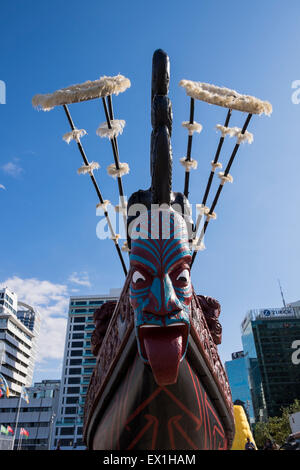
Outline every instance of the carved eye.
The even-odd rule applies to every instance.
[[[137,283],[142,282],[146,280],[144,276],[138,271],[135,271],[133,274],[132,278],[132,282],[135,283]]]
[[[188,269],[184,269],[177,277],[176,280],[179,281],[184,282],[188,282],[190,278],[190,275]]]

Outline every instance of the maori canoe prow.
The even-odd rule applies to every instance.
[[[84,438],[88,449],[124,450],[137,449],[149,450],[162,449],[230,449],[234,436],[234,420],[232,399],[227,377],[216,348],[221,341],[222,328],[219,322],[220,306],[216,300],[195,293],[191,283],[190,270],[192,259],[190,247],[192,222],[190,216],[189,203],[185,194],[172,192],[172,151],[171,147],[172,117],[171,102],[167,96],[169,84],[169,58],[162,50],[154,52],[152,74],[152,124],[150,169],[151,173],[151,187],[147,190],[139,190],[130,197],[127,210],[128,244],[130,251],[130,268],[118,304],[103,305],[95,314],[96,327],[92,337],[92,347],[97,360],[86,395],[84,419]],[[129,230],[136,219],[129,210],[135,203],[146,207],[134,229]],[[158,205],[164,209],[152,209]],[[169,235],[164,237],[166,229]]]
[[[108,302],[94,313],[95,328],[91,340],[92,352],[97,358],[86,395],[83,434],[88,450],[177,450],[230,449],[234,438],[235,426],[231,393],[227,377],[216,347],[221,343],[222,329],[219,320],[221,306],[215,299],[196,294],[192,285],[191,272],[197,253],[205,248],[203,241],[210,221],[216,219],[215,209],[225,184],[234,182],[230,172],[241,143],[252,143],[254,137],[247,129],[253,115],[271,114],[273,108],[269,102],[223,87],[184,79],[179,83],[190,99],[190,117],[181,124],[188,132],[187,155],[179,160],[185,171],[184,192],[174,192],[172,188],[172,106],[168,95],[170,79],[170,61],[166,53],[160,49],[154,52],[152,64],[150,169],[151,183],[149,189],[140,189],[131,195],[126,204],[122,178],[130,172],[128,163],[120,161],[117,137],[123,132],[125,121],[114,118],[112,95],[119,95],[131,86],[130,80],[122,75],[109,76],[60,89],[52,93],[34,95],[33,106],[48,111],[56,107],[62,107],[71,129],[62,138],[68,143],[75,141],[83,162],[77,173],[89,176],[98,198],[97,209],[103,210],[111,239],[125,275],[125,282],[118,302]],[[120,235],[116,233],[108,211],[110,201],[105,199],[94,174],[100,167],[98,162],[89,161],[81,141],[88,132],[75,126],[68,106],[74,103],[81,103],[90,100],[101,100],[106,120],[95,130],[98,137],[110,139],[114,162],[107,167],[107,174],[116,180],[120,204],[114,207],[122,216],[127,236],[123,246],[119,246]],[[216,129],[221,134],[201,203],[197,207],[197,219],[194,225],[188,198],[191,171],[197,169],[198,162],[192,158],[193,135],[202,131],[202,125],[194,120],[195,100],[227,108],[224,125],[217,124]],[[226,137],[237,139],[224,170],[217,173],[220,181],[211,204],[207,205],[217,169],[221,170],[220,154]],[[248,113],[242,128],[229,126],[233,112]],[[125,252],[129,252],[129,270],[124,259]]]

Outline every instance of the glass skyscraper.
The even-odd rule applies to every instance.
[[[107,301],[114,301],[118,300],[121,290],[119,289],[111,289],[109,295],[85,296],[76,296],[70,298],[64,357],[61,384],[60,396],[53,447],[56,448],[59,441],[61,450],[76,449],[81,450],[85,448],[82,438],[83,418],[85,397],[92,372],[96,362],[96,358],[92,355],[91,348],[91,338],[94,328],[93,317],[94,311]]]
[[[248,379],[248,373],[246,359],[242,350],[240,352],[232,354],[232,361],[225,361],[225,366],[231,390],[232,394],[232,398],[233,402],[239,401],[243,403],[251,424],[254,423],[254,413],[251,394]]]
[[[277,416],[281,414],[281,408],[287,406],[300,396],[300,370],[298,365],[293,363],[292,356],[294,351],[292,347],[293,343],[300,338],[300,307],[286,307],[282,308],[250,310],[242,323],[242,340],[248,374],[251,393],[256,421],[272,416]]]
[[[30,306],[19,301],[17,295],[8,288],[0,289],[0,347],[1,351],[0,358],[0,371],[6,380],[10,390],[11,396],[18,396],[21,392],[22,386],[26,387],[31,386],[33,377],[33,371],[37,353],[37,344],[40,328],[40,316],[37,310]]]

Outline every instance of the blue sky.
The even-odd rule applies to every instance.
[[[180,122],[189,119],[189,100],[178,83],[183,78],[224,86],[270,101],[274,107],[272,117],[253,117],[249,129],[254,135],[253,145],[242,145],[232,169],[234,185],[226,185],[216,211],[219,217],[209,225],[205,242],[207,249],[198,255],[192,273],[196,292],[216,297],[222,304],[223,343],[219,349],[223,360],[230,359],[230,352],[241,349],[240,324],[248,309],[282,305],[277,279],[281,279],[287,302],[300,299],[299,278],[299,144],[300,106],[292,103],[292,82],[300,78],[298,54],[300,9],[299,1],[270,0],[246,2],[234,1],[157,1],[106,2],[102,1],[15,0],[0,7],[1,52],[0,79],[6,83],[6,104],[0,105],[0,186],[1,231],[0,283],[12,286],[22,298],[39,306],[43,323],[41,362],[36,367],[35,380],[59,378],[69,295],[107,293],[110,287],[121,287],[124,277],[111,241],[96,238],[96,196],[88,177],[76,175],[82,161],[74,142],[67,145],[61,138],[69,129],[63,110],[57,108],[48,113],[34,111],[30,103],[34,94],[51,92],[68,85],[120,73],[131,79],[131,88],[114,99],[115,117],[126,120],[126,126],[119,140],[120,160],[128,163],[132,171],[123,179],[126,195],[149,185],[150,101],[151,62],[154,50],[161,47],[169,54],[171,62],[170,96],[174,115],[172,140],[174,164],[173,190],[183,191],[184,174],[179,159],[186,153],[187,135]],[[105,198],[117,203],[116,183],[106,174],[105,167],[113,161],[109,141],[97,138],[95,130],[105,117],[99,100],[69,106],[76,126],[89,132],[82,140],[89,159],[100,162],[101,169],[95,174]],[[224,121],[227,110],[196,102],[195,119],[203,125],[203,133],[194,137],[192,155],[198,162],[198,170],[191,174],[190,203],[200,203],[218,140],[214,126]],[[224,145],[223,162],[227,160],[234,143],[229,138]],[[245,116],[235,111],[231,124],[241,126]]]

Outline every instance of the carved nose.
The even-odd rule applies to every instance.
[[[165,275],[163,279],[155,278],[154,279],[150,289],[149,296],[149,301],[143,309],[145,313],[151,313],[155,315],[164,316],[169,315],[173,315],[177,313],[182,309],[178,300],[171,281],[168,275]]]

